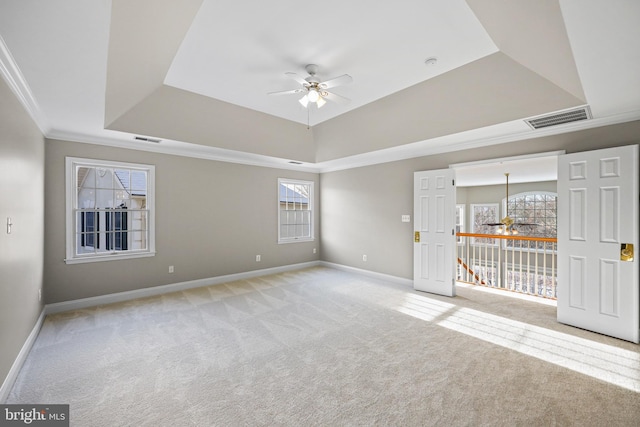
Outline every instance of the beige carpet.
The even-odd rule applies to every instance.
[[[398,426],[543,426],[566,425],[591,426],[640,426],[640,350],[639,346],[555,323],[555,307],[493,295],[470,288],[459,288],[457,298],[437,297],[399,285],[327,268],[314,268],[49,316],[6,403],[70,403],[71,426],[356,426],[373,425]]]

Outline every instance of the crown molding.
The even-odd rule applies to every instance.
[[[545,137],[633,121],[640,120],[640,110],[601,118],[596,118],[542,129],[534,130],[525,125],[522,119],[491,127],[490,131],[494,135],[478,137],[479,130],[473,130],[361,154],[318,163],[291,164],[292,159],[285,159],[164,139],[159,143],[135,141],[127,134],[108,137],[77,133],[68,131],[51,130],[44,135],[48,138],[93,144],[172,155],[262,167],[318,173],[327,173],[439,154]],[[511,127],[522,125],[527,127],[519,131],[505,132],[503,126]]]
[[[527,127],[521,131],[500,132],[501,125],[495,126],[495,134],[490,136],[478,137],[478,129],[440,137],[367,153],[324,162],[316,164],[320,173],[324,173],[356,168],[420,157],[483,147],[574,132],[600,127],[640,120],[640,110],[636,110],[602,118],[598,118],[535,130],[525,125],[524,120],[518,120],[502,124],[503,125],[518,125],[522,124]]]
[[[135,141],[132,135],[126,134],[119,135],[117,131],[109,131],[115,135],[109,136],[100,136],[89,134],[83,134],[71,131],[54,130],[44,135],[49,139],[61,140],[127,149],[208,160],[262,167],[318,173],[319,169],[314,163],[291,164],[292,159],[285,159],[207,146],[164,139],[157,143],[155,142]]]
[[[4,39],[0,35],[0,75],[2,75],[10,88],[35,122],[43,135],[46,135],[51,129],[51,127],[41,110],[38,103],[33,95],[29,86],[5,43]]]
[[[555,135],[640,120],[640,110],[633,111],[536,130],[523,126],[525,118],[481,129],[477,129],[389,148],[317,163],[298,162],[293,159],[285,159],[171,140],[162,139],[159,143],[133,140],[133,135],[112,131],[105,131],[106,135],[89,134],[53,128],[42,111],[30,88],[1,36],[0,39],[0,73],[46,138],[63,140],[172,155],[262,167],[318,173],[324,173],[350,169],[439,154]]]

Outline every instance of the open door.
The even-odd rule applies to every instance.
[[[451,169],[439,170],[414,173],[414,289],[447,296],[455,296],[455,246],[456,242],[455,233],[455,207],[456,203],[455,180],[455,171]]]
[[[558,163],[558,268],[557,317],[559,322],[637,343],[640,337],[640,303],[638,255],[633,252],[638,250],[638,159],[639,151],[636,145],[559,156]]]

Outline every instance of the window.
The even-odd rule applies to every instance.
[[[455,228],[457,233],[465,232],[465,204],[456,204],[456,217]],[[457,237],[457,243],[463,243],[464,239],[463,237]]]
[[[66,264],[151,256],[155,255],[154,234],[154,186],[155,170],[154,166],[67,157],[66,162],[66,231],[67,243]]]
[[[494,234],[494,227],[487,225],[489,223],[497,223],[499,220],[498,207],[498,203],[492,203],[488,204],[471,204],[471,224],[472,228],[471,232],[477,234]],[[495,239],[481,238],[473,238],[472,244],[496,244]]]
[[[503,207],[510,217],[517,223],[535,224],[535,226],[525,226],[519,227],[520,234],[528,236],[557,238],[557,193],[537,191],[538,192],[526,192],[510,196],[507,205],[505,200],[503,200]],[[517,248],[522,242],[513,241],[508,241],[507,244],[510,247],[515,244]],[[537,242],[537,248],[543,249],[545,242]],[[546,243],[548,249],[553,245],[550,243]]]
[[[536,224],[525,231],[527,236],[548,237],[557,237],[557,194],[549,192],[528,192],[514,195],[509,197],[507,214],[517,223],[529,223]],[[503,199],[503,208],[505,202]]]
[[[310,241],[314,239],[313,219],[313,182],[285,179],[279,178],[278,183],[278,243],[284,243],[306,241]]]

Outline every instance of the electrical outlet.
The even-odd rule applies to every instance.
[[[38,301],[42,301],[42,290],[41,287],[38,291]]]
[[[316,248],[313,248],[313,254],[316,254],[317,252]]]
[[[367,260],[367,256],[366,254],[362,256],[362,259],[365,263]]]
[[[261,255],[256,255],[256,262],[260,262],[261,260]]]
[[[168,272],[170,273],[174,273],[174,266],[172,265],[171,264],[168,268]]]

